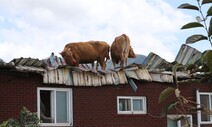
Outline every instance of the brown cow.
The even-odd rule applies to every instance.
[[[106,67],[106,63],[107,59],[111,59],[109,57],[109,49],[110,47],[106,42],[102,41],[89,41],[87,42],[75,42],[69,43],[65,46],[63,51],[60,53],[64,59],[67,64],[74,66],[79,66],[79,64],[88,63],[94,63],[94,61],[97,61],[97,64],[98,62],[104,71]],[[106,57],[106,61],[105,59]]]
[[[125,63],[125,67],[126,65],[127,67],[128,57],[131,58],[135,58],[136,56],[131,46],[130,45],[130,41],[129,37],[125,34],[123,34],[121,35],[117,37],[116,37],[111,46],[111,58],[115,69],[115,65],[120,63],[120,67],[123,67]]]

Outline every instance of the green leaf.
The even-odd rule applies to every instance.
[[[207,40],[208,38],[206,36],[198,34],[194,35],[193,35],[187,38],[186,43],[187,44],[192,44],[198,41],[203,40]]]
[[[207,16],[212,16],[212,6],[208,9],[207,14]]]
[[[197,22],[191,22],[186,24],[180,29],[186,29],[198,27],[204,27],[201,23]]]
[[[209,70],[208,70],[212,75],[212,50],[208,50],[204,51],[204,52],[202,56],[202,61],[203,65],[208,67]]]
[[[197,6],[186,3],[184,4],[182,4],[177,8],[182,9],[188,9],[195,10],[199,11],[199,8]]]
[[[212,3],[212,0],[203,0],[202,2],[202,6],[203,4]]]
[[[167,88],[160,93],[159,99],[159,103],[161,103],[162,102],[172,94],[175,92],[175,88],[171,87],[169,87]]]
[[[210,21],[208,33],[208,37],[210,37],[212,34],[212,19],[211,17]]]
[[[175,101],[171,102],[165,105],[162,110],[161,115],[162,116],[163,116],[171,109],[179,102],[173,102]]]

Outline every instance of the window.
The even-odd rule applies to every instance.
[[[71,89],[53,88],[38,88],[37,91],[37,96],[38,104],[37,102],[38,112],[38,117],[40,118],[42,127],[43,126],[69,126],[73,124],[72,121],[73,121],[72,114],[72,91]]]
[[[192,127],[192,115],[167,115],[167,127]],[[188,119],[185,118],[186,116],[187,118]]]
[[[199,103],[205,107],[205,109],[209,110],[207,111],[198,111],[201,113],[198,115],[199,121],[201,124],[212,124],[212,114],[208,113],[212,110],[212,93],[202,92],[197,92],[197,97],[199,98],[199,102],[197,99],[197,103]]]
[[[146,97],[128,97],[118,96],[117,99],[117,104],[118,114],[146,114]]]

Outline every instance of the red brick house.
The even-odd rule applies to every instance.
[[[136,64],[140,62],[134,61],[130,63],[136,63],[127,67],[122,71],[118,69],[114,70],[107,69],[106,71],[98,70],[98,71],[91,69],[88,65],[83,65],[79,67],[71,67],[64,65],[62,59],[57,57],[53,56],[46,60],[42,60],[27,58],[21,58],[12,60],[10,63],[0,63],[0,98],[1,102],[0,107],[0,123],[12,117],[17,117],[19,112],[24,105],[32,112],[38,112],[38,116],[42,121],[41,126],[69,126],[80,127],[84,126],[93,127],[148,127],[171,127],[181,127],[184,123],[180,120],[176,121],[174,118],[180,115],[176,110],[171,110],[165,117],[160,117],[161,111],[165,104],[170,101],[176,99],[175,95],[170,97],[164,103],[160,104],[158,103],[158,99],[161,92],[168,87],[176,87],[174,82],[173,73],[162,69],[169,67],[169,63],[155,54],[150,52],[150,55],[143,60],[141,60],[144,65]],[[192,101],[204,104],[211,110],[212,100],[212,84],[204,84],[192,82],[179,84],[183,96],[190,97]],[[198,112],[187,114],[189,120],[192,124],[201,127],[207,127],[212,126],[212,117],[207,114],[203,114],[200,110]],[[183,45],[180,51],[190,52],[185,55],[178,55],[175,60],[180,63],[188,63],[200,55],[194,49],[184,45]],[[195,78],[183,72],[177,73],[179,80]]]

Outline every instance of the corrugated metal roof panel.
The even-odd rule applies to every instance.
[[[177,78],[190,78],[189,74],[184,72],[176,72]]]
[[[19,66],[17,65],[21,66],[20,65],[24,66],[39,67],[44,67],[45,64],[44,63],[42,60],[31,58],[21,58],[23,57],[15,59],[14,59],[8,63],[15,63],[13,64]]]
[[[15,66],[15,68],[17,71],[28,72],[33,72],[40,73],[44,73],[45,69],[41,67],[35,67],[31,66],[33,67],[27,66],[23,65],[25,66],[20,65],[16,65],[18,66]]]
[[[168,62],[164,59],[163,59],[159,56],[156,54],[151,52],[144,61],[143,63],[146,67],[147,69],[151,71],[151,70],[164,68],[170,63]]]
[[[109,85],[116,84],[114,85],[121,84],[125,84],[127,83],[127,79],[125,75],[124,76],[124,72],[108,73],[104,75],[102,75],[100,76],[95,73],[89,72],[80,72],[74,71],[76,72],[72,72],[73,76],[73,85],[76,86],[96,86]]]
[[[126,84],[128,82],[127,79],[127,78],[124,71],[120,71],[118,72],[117,72],[120,80],[118,84]]]
[[[126,77],[131,78],[135,78],[133,79],[148,81],[152,81],[152,80],[147,70],[145,69],[136,69],[138,70],[130,71],[125,71],[126,75]]]
[[[193,64],[201,57],[202,53],[194,48],[191,47],[185,44],[183,44],[180,49],[180,50],[177,55],[175,59],[175,61],[177,61],[179,63],[184,65]]]
[[[136,58],[128,58],[128,65],[135,64],[139,64],[137,65],[143,64],[143,63],[146,58],[146,56],[138,54],[136,54]],[[113,64],[111,60],[108,60],[106,64],[107,65],[106,67],[107,71],[109,69],[114,69],[114,68]],[[119,63],[118,65],[117,63],[116,67],[120,67]]]
[[[7,64],[9,65],[13,65],[14,67],[17,71],[28,72],[43,73],[44,73],[45,69],[44,68],[44,62],[42,60],[30,58],[21,58],[23,57],[15,59],[14,59]]]
[[[150,75],[152,79],[152,81],[159,82],[174,83],[174,81],[173,74],[161,73],[150,72]]]
[[[60,84],[73,85],[73,81],[72,77],[70,73],[70,69],[66,68],[60,68],[62,69],[47,70],[45,72],[43,76],[43,82],[49,84]]]
[[[124,71],[115,72],[111,73],[106,73],[102,75],[99,75],[90,71],[71,71],[70,69],[66,68],[67,69],[63,68],[59,69],[47,70],[44,74],[44,80],[43,78],[44,83],[57,84],[62,84],[78,86],[96,86],[107,85],[111,85],[116,84],[114,85],[121,84],[125,84],[127,83],[127,79],[125,74]]]
[[[107,85],[112,85],[114,82],[114,78],[110,78],[113,77],[113,73],[109,73],[102,76],[105,77],[106,84],[102,84],[104,85],[109,84]]]

